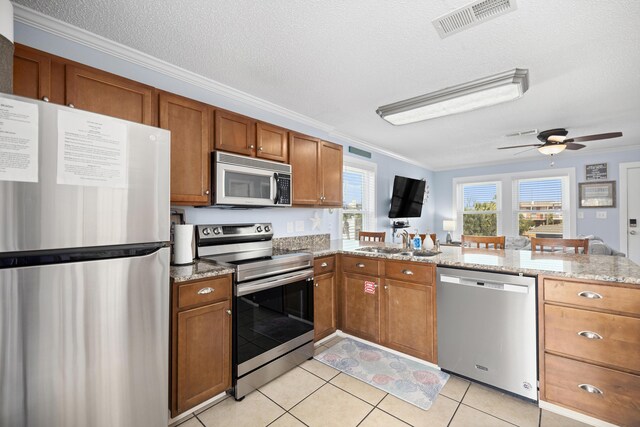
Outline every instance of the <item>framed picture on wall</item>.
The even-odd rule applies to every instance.
[[[615,181],[601,181],[599,182],[591,182],[579,183],[579,208],[608,208],[615,207],[616,200],[615,185]]]

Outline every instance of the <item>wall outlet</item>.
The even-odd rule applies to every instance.
[[[605,211],[597,211],[596,214],[596,218],[599,219],[606,219],[607,217],[607,212]]]
[[[295,223],[295,231],[298,232],[304,232],[305,223],[304,220],[297,220]]]
[[[288,221],[286,226],[287,228],[287,233],[293,233],[294,231],[294,223],[290,221]]]
[[[584,212],[580,211],[577,214],[577,218],[580,219],[584,219]]]

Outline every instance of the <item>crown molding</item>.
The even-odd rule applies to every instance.
[[[85,46],[131,63],[165,75],[225,97],[283,117],[328,133],[332,131],[334,127],[252,95],[172,64],[124,45],[26,7],[19,4],[14,4],[14,17],[15,21],[48,33]]]
[[[334,131],[329,134],[347,143],[359,145],[383,155],[426,169],[433,171],[433,169],[424,164],[417,161],[413,159],[408,158],[398,154],[373,145],[367,142],[347,135],[339,132]]]

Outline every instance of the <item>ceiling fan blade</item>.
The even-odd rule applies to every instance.
[[[623,136],[622,132],[613,132],[611,133],[597,134],[565,139],[564,143],[573,142],[581,142],[586,141],[599,140],[615,138]]]
[[[505,149],[519,148],[526,147],[538,147],[544,145],[542,144],[528,144],[524,145],[520,145],[512,146],[501,147],[497,148],[500,150]]]
[[[578,150],[583,148],[587,146],[586,145],[569,142],[565,144],[567,150]]]

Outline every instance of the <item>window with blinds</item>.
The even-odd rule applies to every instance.
[[[459,184],[458,195],[460,199],[457,204],[458,208],[458,220],[462,225],[462,234],[469,235],[484,235],[489,236],[498,234],[500,207],[500,182],[486,182],[482,183],[475,183]]]
[[[513,202],[514,224],[518,226],[517,234],[529,237],[547,237],[560,238],[569,234],[567,221],[570,217],[567,212],[568,206],[568,177],[547,177],[545,178],[519,179],[513,181]]]
[[[342,239],[357,240],[358,233],[363,230],[368,231],[374,231],[376,222],[375,207],[376,164],[363,161],[357,161],[345,158],[343,168],[343,208],[341,216]]]

